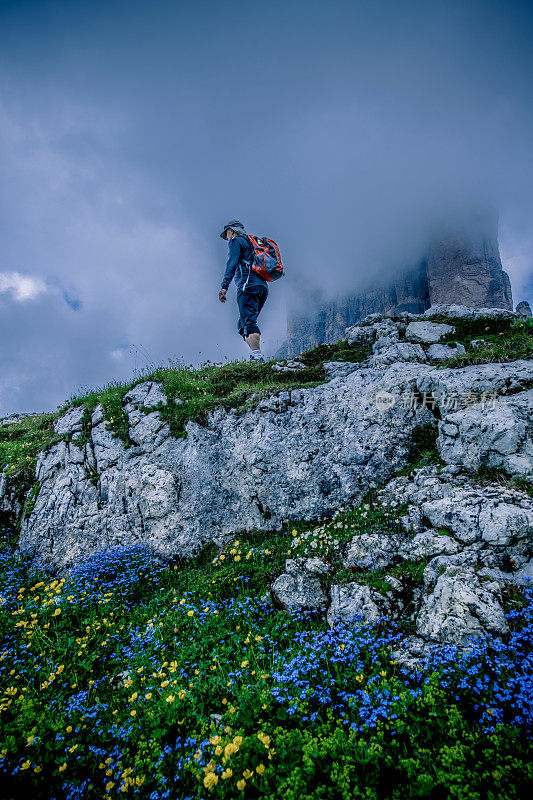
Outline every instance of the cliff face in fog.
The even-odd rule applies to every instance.
[[[497,214],[485,211],[474,213],[465,223],[443,225],[433,238],[424,257],[416,264],[394,274],[392,278],[357,293],[345,295],[325,303],[317,297],[311,301],[309,310],[304,313],[289,313],[287,321],[287,344],[280,350],[279,355],[295,355],[317,344],[337,341],[343,337],[345,328],[373,313],[384,314],[406,312],[418,314],[435,304],[456,304],[476,308],[492,307],[513,310],[512,292],[509,277],[502,267],[497,236]]]

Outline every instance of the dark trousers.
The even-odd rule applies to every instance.
[[[237,326],[239,334],[244,338],[251,333],[261,333],[257,323],[257,317],[263,306],[268,295],[268,290],[266,286],[254,286],[244,292],[240,291],[237,292],[237,302],[240,314]]]

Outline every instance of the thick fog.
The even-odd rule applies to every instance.
[[[187,2],[0,0],[0,413],[53,410],[72,395],[131,377],[154,364],[245,358],[248,349],[236,332],[237,310],[232,287],[225,306],[217,300],[228,248],[218,235],[227,220],[240,218],[249,232],[270,236],[279,243],[288,276],[273,284],[260,320],[264,352],[271,355],[284,340],[287,302],[317,287],[327,296],[355,290],[420,258],[433,231],[482,203],[498,210],[501,259],[511,279],[514,303],[533,298],[533,204],[532,5],[525,2],[409,2],[361,1]]]

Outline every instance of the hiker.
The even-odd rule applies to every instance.
[[[267,281],[260,276],[252,267],[254,256],[254,248],[241,222],[237,220],[233,220],[225,225],[220,237],[229,241],[229,255],[218,298],[222,302],[226,302],[226,291],[233,278],[237,288],[237,302],[240,316],[237,325],[238,331],[251,350],[250,361],[265,361],[260,348],[260,330],[257,324],[257,318],[268,296]]]

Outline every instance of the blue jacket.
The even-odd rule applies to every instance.
[[[224,276],[221,285],[221,289],[226,289],[234,278],[238,293],[242,291],[245,286],[247,290],[258,286],[264,286],[268,288],[266,281],[255,273],[248,264],[243,262],[253,260],[253,248],[250,242],[245,236],[237,235],[232,238],[229,242],[229,255]]]

